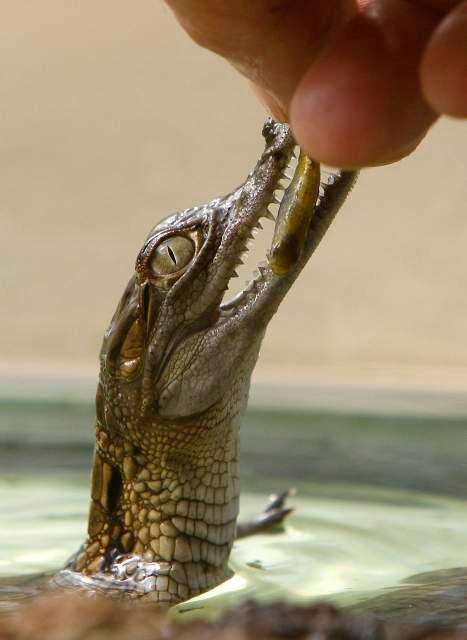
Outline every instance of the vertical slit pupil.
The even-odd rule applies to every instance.
[[[167,248],[168,253],[174,264],[178,264],[177,263],[176,257],[173,251],[169,245]]]

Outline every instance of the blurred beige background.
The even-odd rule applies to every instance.
[[[101,337],[133,267],[135,256],[146,234],[160,217],[231,190],[252,167],[261,147],[260,129],[264,115],[244,81],[220,59],[195,47],[181,31],[161,1],[92,0],[1,0],[0,54],[0,152],[1,288],[2,310],[0,350],[1,372],[34,375],[52,371],[59,375],[95,375]],[[467,390],[467,124],[444,119],[412,157],[393,166],[366,171],[318,251],[270,326],[255,380],[279,383],[283,380],[322,384],[413,386]]]

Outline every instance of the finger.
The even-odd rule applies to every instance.
[[[443,15],[452,9],[459,4],[459,0],[409,0],[414,4],[435,10],[436,11]]]
[[[431,10],[408,3],[403,0],[383,0],[369,5],[364,12],[351,20],[329,49],[316,60],[303,77],[293,98],[290,113],[291,124],[298,141],[310,155],[319,161],[342,167],[369,166],[391,162],[407,154],[416,147],[436,117],[422,95],[419,79],[419,68],[422,52],[439,17]]]
[[[268,105],[272,100],[281,112],[287,112],[290,100],[301,77],[318,53],[331,32],[339,27],[356,10],[354,0],[256,0],[230,0],[224,3],[217,0],[166,0],[189,35],[199,44],[225,57],[243,74],[267,93]]]
[[[421,83],[426,99],[436,112],[457,117],[467,117],[467,2],[464,1],[449,13],[442,21],[434,32],[429,42],[422,60],[421,69]]]

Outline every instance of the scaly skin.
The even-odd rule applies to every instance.
[[[229,577],[228,560],[235,534],[239,497],[238,456],[238,430],[247,402],[250,379],[268,322],[326,230],[352,184],[355,174],[343,172],[333,177],[324,188],[304,233],[302,253],[278,276],[267,265],[248,288],[230,303],[222,304],[222,298],[261,217],[270,217],[268,209],[295,146],[289,127],[268,121],[264,127],[265,151],[244,184],[232,194],[166,218],[152,230],[137,258],[135,273],[129,283],[104,338],[96,403],[96,444],[92,480],[92,497],[86,543],[57,578],[60,583],[84,585],[166,603],[181,602],[217,585]]]

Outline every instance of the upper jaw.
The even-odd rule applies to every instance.
[[[208,281],[203,295],[218,303],[221,313],[229,306],[220,303],[231,278],[236,276],[236,268],[242,264],[242,255],[248,250],[247,245],[252,238],[254,230],[262,227],[260,223],[262,218],[275,219],[267,207],[277,202],[274,192],[281,187],[281,180],[294,152],[295,142],[288,125],[276,123],[270,118],[263,127],[263,135],[266,140],[265,150],[254,169],[249,175],[241,187],[222,200],[214,202],[213,219],[217,220],[222,228],[221,238],[210,267]]]

